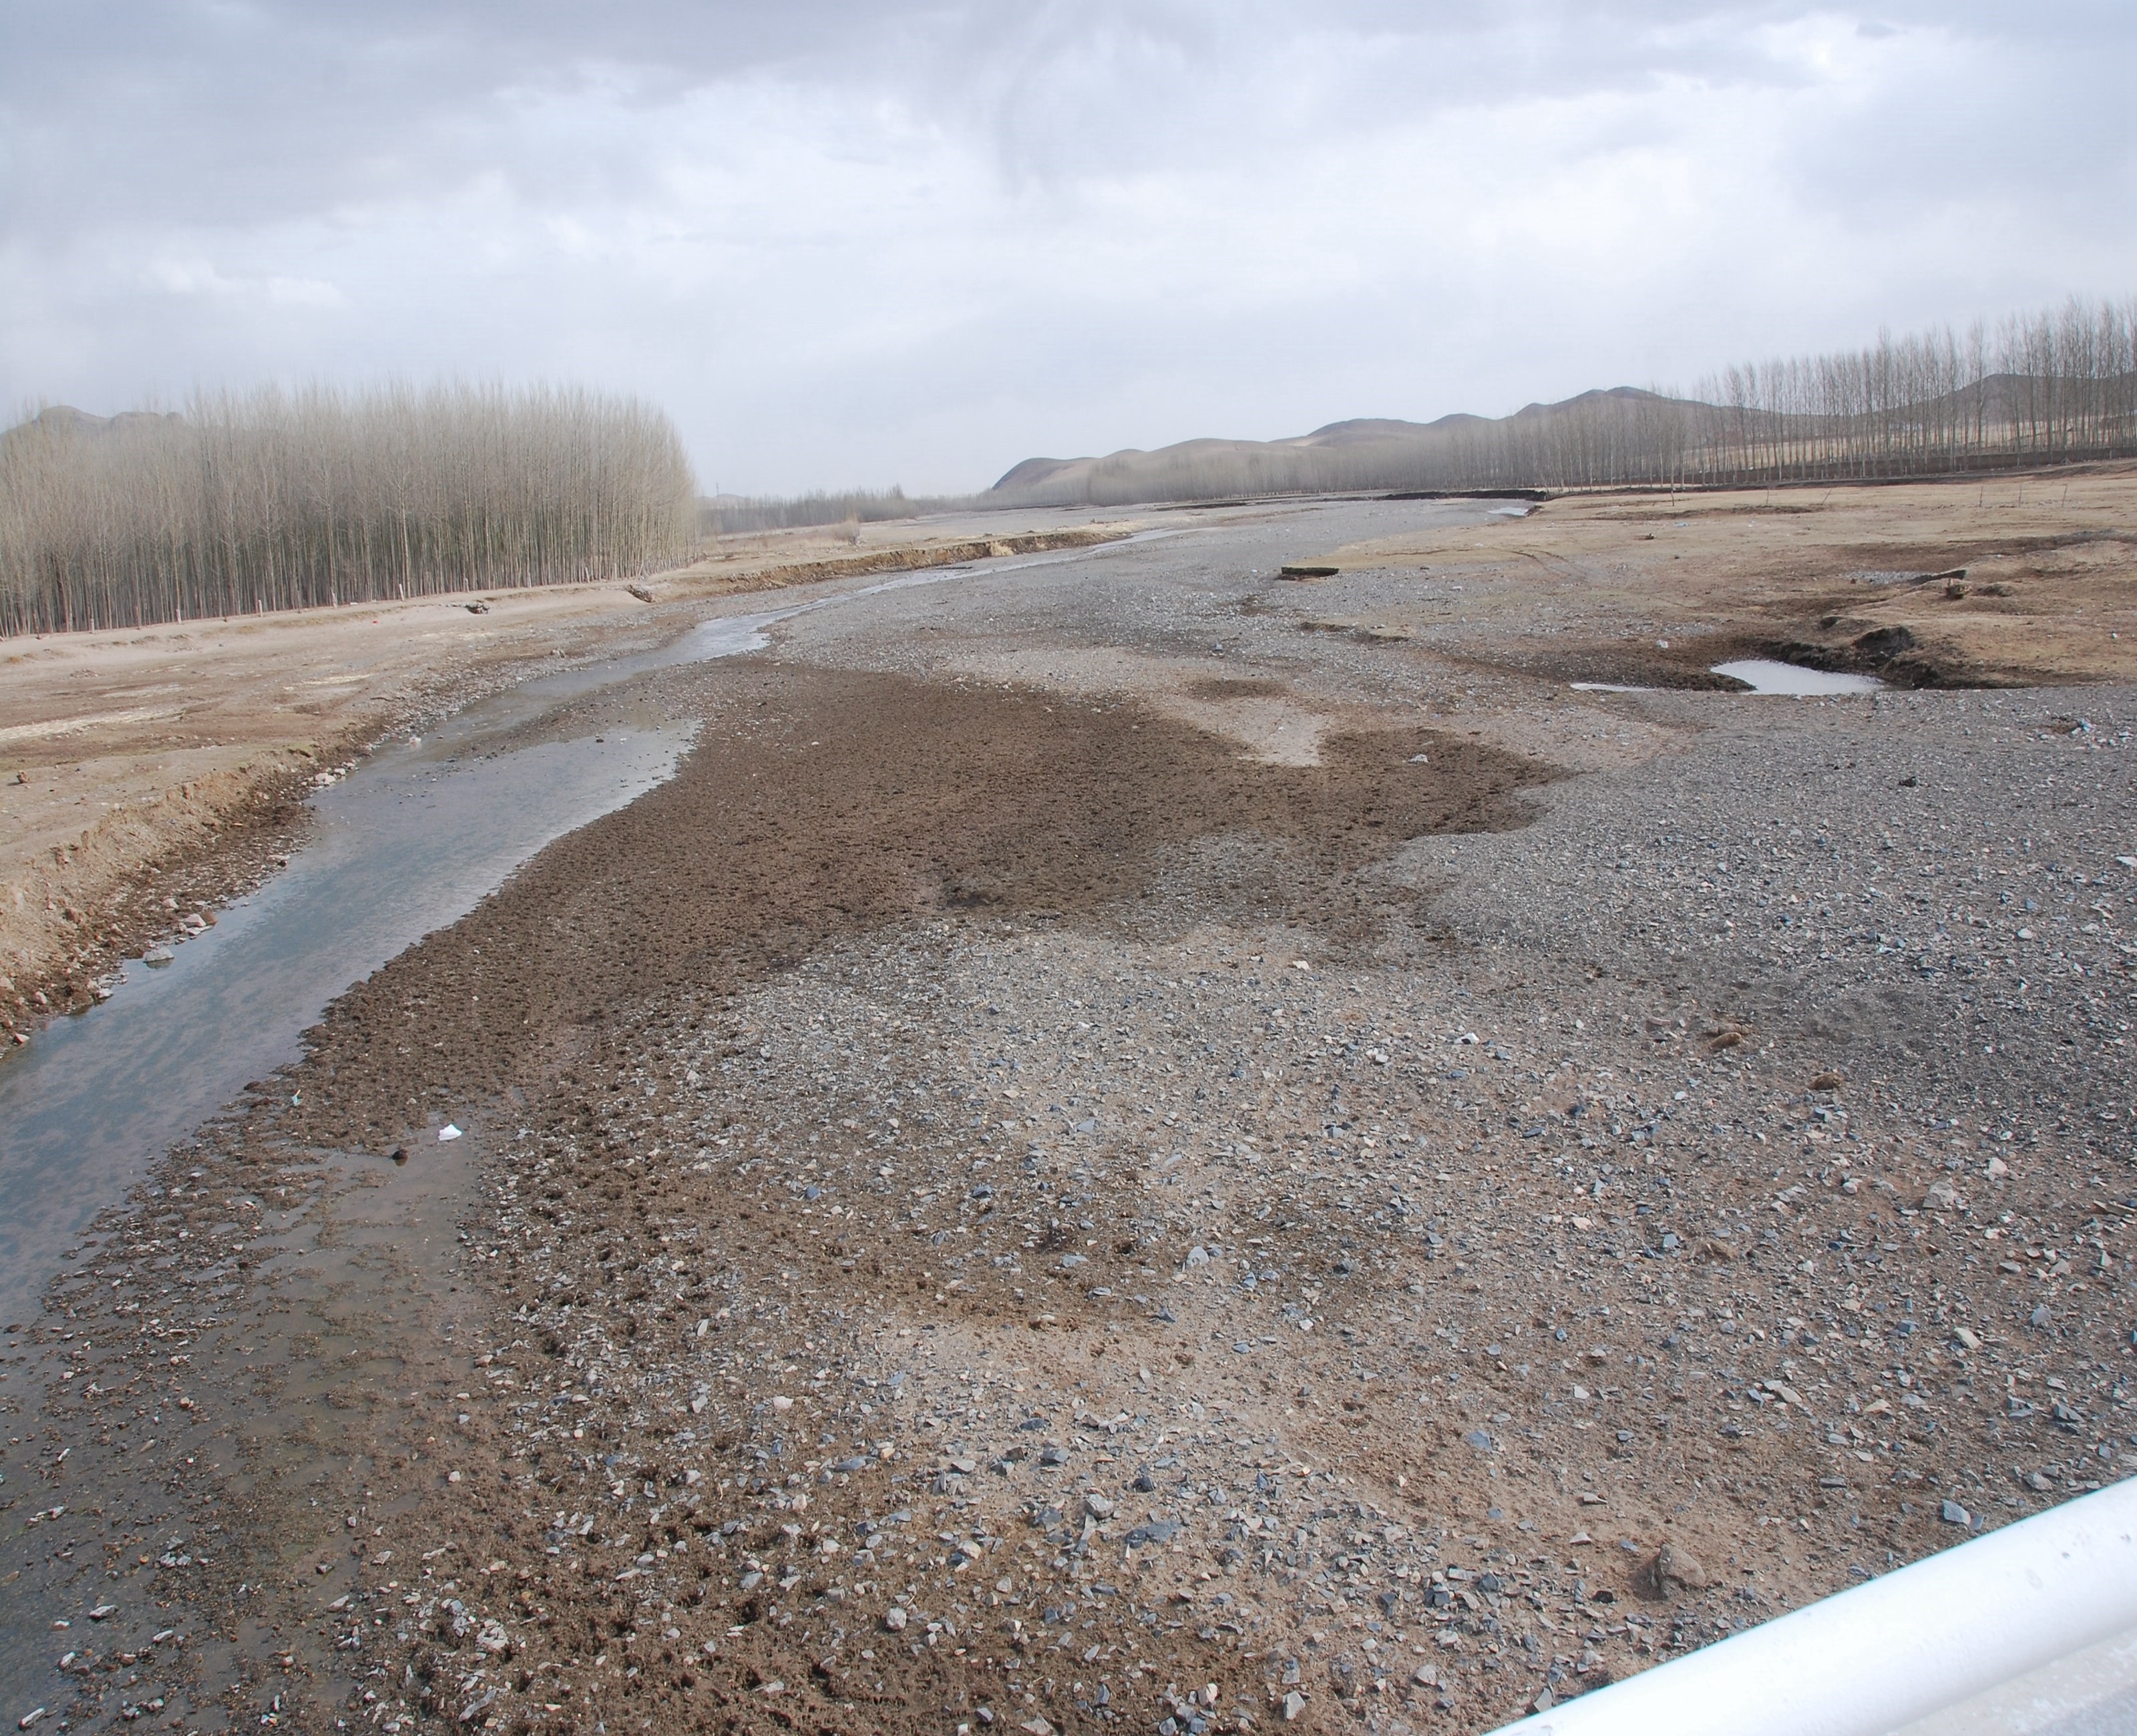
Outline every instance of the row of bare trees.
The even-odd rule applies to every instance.
[[[0,436],[0,635],[118,626],[479,589],[621,577],[669,567],[687,556],[697,533],[695,484],[678,434],[664,414],[635,400],[577,389],[455,385],[345,391],[329,387],[199,394],[179,413],[98,418],[55,406]]]
[[[1198,440],[1160,450],[1068,461],[1029,460],[1005,476],[986,498],[1005,503],[1102,505],[1288,492],[1528,489],[1647,484],[1696,485],[1935,475],[2137,455],[2137,301],[2070,302],[2063,309],[1983,326],[1880,339],[1867,349],[1728,368],[1689,397],[1623,387],[1528,408],[1501,420],[1454,416],[1435,424],[1340,423],[1299,439],[1265,443]]]
[[[2110,458],[2137,451],[2137,299],[2086,303],[2073,299],[2060,310],[2005,319],[1992,329],[1978,321],[1962,333],[1948,327],[1896,338],[1883,333],[1871,348],[1732,367],[1702,385],[1706,426],[1697,454],[1699,479],[1776,480],[1935,474],[2003,466]]]
[[[715,496],[702,503],[701,523],[708,534],[728,535],[777,530],[900,521],[970,503],[966,501],[908,497],[898,485],[886,490],[815,491],[794,497]]]

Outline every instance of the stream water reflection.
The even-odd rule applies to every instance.
[[[296,1055],[299,1034],[334,997],[431,931],[457,919],[550,840],[629,801],[671,774],[689,732],[675,728],[541,744],[484,758],[467,755],[468,730],[381,752],[357,773],[314,798],[315,834],[290,866],[156,969],[133,961],[110,1000],[84,1015],[55,1021],[0,1069],[0,1320],[24,1319],[64,1248],[103,1206],[118,1200],[156,1155],[254,1080]]]

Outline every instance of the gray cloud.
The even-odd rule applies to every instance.
[[[1392,0],[1052,4],[454,4],[16,3],[0,67],[0,392],[110,408],[204,382],[436,372],[581,377],[658,396],[682,422],[708,484],[770,489],[860,480],[969,487],[1020,458],[1219,432],[1268,436],[1348,415],[1494,411],[1601,382],[1680,383],[1740,354],[1862,340],[1874,330],[2137,284],[2137,153],[2125,123],[2137,17],[2125,5],[1887,4],[1392,4]]]

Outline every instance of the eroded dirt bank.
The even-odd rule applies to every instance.
[[[883,598],[878,614],[818,617],[772,659],[653,677],[660,703],[705,726],[676,780],[550,849],[487,903],[343,998],[301,1065],[261,1086],[79,1249],[47,1315],[11,1343],[6,1597],[46,1650],[10,1654],[9,1694],[95,1724],[143,1708],[186,1727],[882,1729],[1483,1729],[2137,1466],[2127,1376],[2132,792],[2126,688],[1776,703],[1717,693],[1570,696],[1440,640],[1311,634],[1267,549],[1362,541],[1369,524],[1301,514],[1214,551],[1133,552],[1103,570]],[[1415,581],[1399,572],[1335,581],[1389,603]]]

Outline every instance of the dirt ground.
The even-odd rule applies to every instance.
[[[329,1009],[300,1063],[255,1087],[102,1218],[6,1350],[6,1692],[76,1727],[986,1731],[1485,1730],[2137,1468],[2127,1265],[2137,1174],[2130,1065],[2137,844],[2126,476],[2072,478],[2067,508],[1971,489],[1558,500],[1523,521],[1351,502],[1177,515],[1185,535],[811,615],[755,657],[664,669],[571,702],[565,732],[658,712],[699,727],[674,778],[549,849]],[[1816,703],[1756,698],[1707,679],[1709,662],[1795,644],[1889,675],[1882,694]],[[596,613],[557,649],[636,646]],[[1906,661],[1854,643],[1897,625]]]
[[[1452,621],[1472,626],[1478,661],[1578,679],[1679,686],[1706,681],[1708,665],[1733,656],[1772,656],[1816,667],[1876,673],[1900,685],[1967,686],[2129,679],[2137,653],[2137,532],[2130,523],[2131,470],[2120,464],[2050,478],[2016,476],[1977,483],[1562,497],[1482,532],[1462,528],[1302,553],[1298,566],[1346,575],[1403,567],[1430,581],[1367,619],[1336,616],[1329,629],[1404,638]]]

